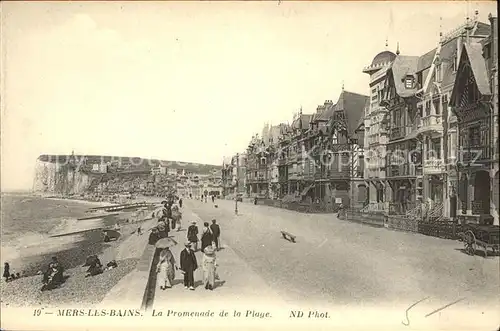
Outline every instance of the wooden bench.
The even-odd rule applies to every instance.
[[[284,239],[287,240],[291,241],[291,242],[295,243],[295,238],[297,237],[285,231],[281,231],[281,233]]]

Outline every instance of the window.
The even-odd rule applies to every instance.
[[[413,77],[409,76],[407,76],[405,80],[405,88],[409,89],[413,88]]]
[[[468,96],[468,100],[471,104],[472,103],[478,100],[479,97],[477,89],[474,78],[472,77],[469,78],[467,82],[466,89]]]
[[[480,144],[480,128],[478,125],[477,127],[473,127],[469,129],[469,146],[479,146]]]
[[[417,108],[417,116],[422,117],[423,117],[423,105],[419,105]]]
[[[454,72],[458,70],[458,64],[457,55],[456,52],[453,56],[453,70]]]
[[[442,110],[445,111],[448,117],[450,116],[450,112],[448,110],[448,95],[444,94],[446,95],[443,95],[442,100]]]
[[[338,140],[336,132],[334,132],[332,138],[332,144],[338,144]]]
[[[440,108],[441,104],[440,103],[440,99],[437,99],[433,102],[435,114],[438,115],[441,113],[441,109]]]
[[[484,47],[483,55],[484,53],[484,58],[487,59],[491,58],[491,44],[489,44]]]
[[[436,67],[435,79],[437,82],[441,82],[442,78],[442,65],[440,64],[439,63]]]
[[[419,72],[417,75],[417,80],[419,87],[422,87],[423,83],[423,76],[422,72]]]
[[[431,146],[430,153],[431,151],[431,156],[433,156],[437,159],[440,159],[441,157],[441,138],[431,139]]]
[[[431,101],[429,100],[430,101],[426,101],[425,106],[425,116],[429,116],[430,115],[431,105]]]

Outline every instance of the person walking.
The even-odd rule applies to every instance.
[[[215,197],[213,194],[211,197],[212,203],[216,202],[215,201]]]
[[[213,219],[212,222],[211,226],[210,224],[210,229],[212,233],[213,237],[213,242],[215,243],[216,249],[218,252],[219,250],[220,245],[219,241],[220,233],[220,228],[215,219]]]
[[[198,239],[198,228],[195,221],[193,221],[191,225],[189,227],[187,233],[187,238],[188,240],[192,245],[194,251],[197,251]]]
[[[209,223],[205,221],[201,238],[201,251],[204,252],[205,248],[212,245],[213,241],[213,235],[209,227]]]
[[[179,206],[181,209],[183,204],[183,200],[181,197],[179,200]]]
[[[213,290],[215,286],[216,272],[217,263],[216,262],[216,255],[214,250],[212,246],[208,246],[204,252],[202,269],[203,267],[203,282],[205,286],[205,289],[209,290]]]
[[[155,245],[156,243],[160,238],[157,227],[155,227],[151,229],[151,232],[148,239],[148,244],[151,245]]]
[[[160,256],[157,268],[158,278],[158,284],[160,285],[160,289],[164,290],[167,288],[171,288],[173,281],[175,277],[175,265],[176,261],[172,253],[169,248],[166,248],[160,252]]]
[[[180,258],[180,268],[184,275],[184,285],[186,289],[194,290],[194,271],[198,268],[197,261],[195,254],[192,249],[190,242],[185,242],[185,249],[181,251]]]

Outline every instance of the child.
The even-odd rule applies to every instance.
[[[9,263],[5,262],[4,265],[4,270],[3,277],[4,277],[6,282],[8,282],[11,278],[10,271],[10,267]]]

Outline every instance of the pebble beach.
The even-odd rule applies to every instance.
[[[133,210],[101,219],[98,217],[93,220],[76,220],[80,218],[91,216],[88,212],[89,208],[110,204],[62,199],[50,199],[38,197],[2,195],[2,273],[4,262],[9,262],[12,273],[19,272],[22,277],[9,282],[2,279],[0,283],[1,307],[33,307],[90,306],[97,305],[120,280],[134,269],[144,249],[147,235],[138,236],[135,232],[140,223],[145,229],[152,220],[132,218]],[[52,256],[56,256],[65,269],[66,282],[60,287],[49,291],[40,291],[43,276],[39,272],[45,268]],[[51,234],[69,232],[73,229],[79,229],[94,226],[99,222],[108,227],[119,223],[121,236],[115,241],[103,243],[101,231],[91,231],[68,236],[51,237]],[[116,260],[118,267],[93,277],[84,278],[87,267],[83,267],[87,256],[97,254],[104,265],[112,260]]]

